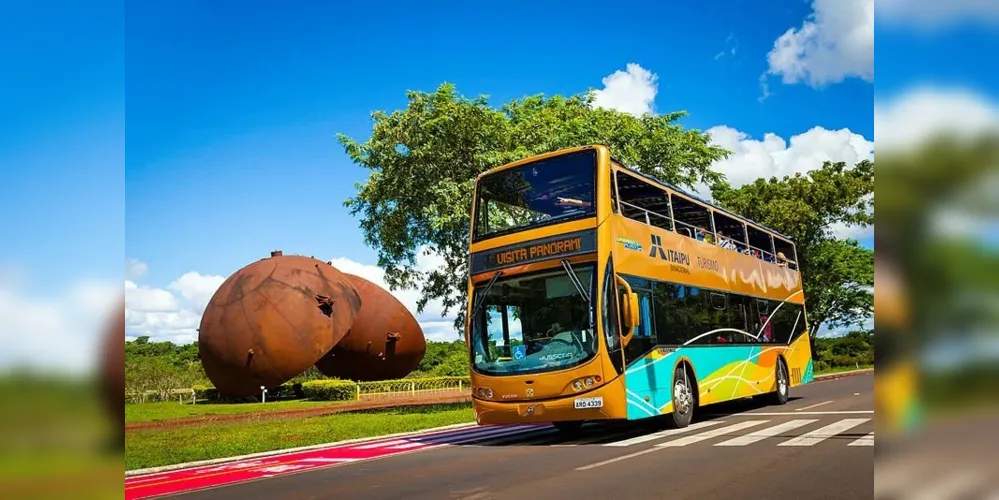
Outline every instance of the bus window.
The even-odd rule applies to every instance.
[[[688,200],[679,196],[672,196],[672,211],[676,226],[676,233],[710,243],[714,243],[714,236],[711,229],[711,222],[710,213],[708,209],[702,205]]]
[[[639,323],[630,342],[625,349],[625,363],[630,363],[651,351],[658,344],[655,327],[651,290],[636,288],[640,282],[644,280],[627,279],[634,292],[638,295],[639,303]]]
[[[688,329],[692,311],[685,304],[686,295],[684,286],[670,283],[656,283],[654,292],[655,304],[654,308],[657,342],[662,345],[681,345],[687,340],[693,337],[688,337]]]
[[[774,308],[772,315],[771,322],[773,330],[774,341],[779,344],[785,344],[789,343],[794,326],[794,323],[800,310],[798,306],[792,303],[784,302],[786,303],[779,303]]]
[[[747,248],[746,239],[746,232],[745,224],[733,218],[718,212],[712,212],[716,231],[718,236],[718,245],[724,248],[742,253],[746,252]]]
[[[770,301],[763,299],[754,299],[753,304],[754,308],[751,311],[752,319],[750,333],[757,337],[757,342],[768,343],[775,343],[773,332],[773,324],[770,318]]]
[[[732,331],[732,340],[737,343],[756,343],[755,332],[748,331],[751,327],[749,309],[751,299],[742,295],[734,294],[729,294],[727,311],[728,321],[728,327],[739,332]],[[749,333],[753,335],[747,335]]]
[[[775,236],[773,239],[776,256],[776,262],[779,266],[788,268],[793,270],[797,270],[797,262],[794,261],[795,257],[795,253],[793,244]]]
[[[750,248],[752,255],[767,262],[774,262],[775,253],[773,250],[773,241],[770,234],[749,225],[747,228]]]
[[[617,172],[616,176],[621,209],[621,213],[626,217],[667,230],[673,230],[672,221],[669,215],[669,198],[667,193],[654,185],[622,172]]]
[[[806,329],[806,321],[803,307],[799,305],[795,305],[794,309],[796,310],[796,317],[794,325],[792,329],[791,340],[796,339],[800,335],[804,333]]]
[[[713,309],[720,311],[724,311],[726,308],[726,296],[723,294],[711,292],[710,295],[711,305]]]

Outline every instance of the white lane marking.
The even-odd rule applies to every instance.
[[[737,437],[720,443],[715,444],[715,446],[745,446],[768,438],[777,436],[783,433],[818,421],[818,419],[800,419],[789,421],[742,436]]]
[[[650,448],[634,453],[617,457],[600,462],[576,468],[577,471],[583,471],[606,465],[631,458],[639,456],[659,450],[659,448]]]
[[[856,418],[852,419],[843,419],[818,429],[781,443],[777,446],[812,446],[845,431],[857,426],[870,420],[869,418]]]
[[[477,444],[484,446],[494,445],[504,443],[512,443],[518,445],[528,445],[538,443],[543,441],[549,439],[558,432],[556,429],[551,428],[528,431],[525,431],[522,436],[518,434],[499,436],[494,438],[489,438]]]
[[[359,446],[351,447],[351,449],[360,450],[364,450],[371,449],[399,444],[403,444],[409,442],[404,439],[400,439],[398,440],[394,440],[381,442]]]
[[[874,446],[874,432],[871,432],[869,435],[863,436],[848,444],[848,446]]]
[[[707,427],[724,423],[724,421],[703,421],[691,424],[684,428],[675,428],[636,437],[620,441],[604,444],[604,446],[619,447],[626,447],[635,445],[673,435],[680,434]]]
[[[711,416],[726,417],[724,418],[744,416],[748,417],[763,416],[787,416],[810,415],[857,415],[874,414],[874,410],[858,410],[856,411],[810,411],[768,412],[749,412],[729,414],[710,414]]]
[[[770,420],[748,420],[725,427],[704,432],[656,445],[658,447],[681,447],[700,442],[709,439],[725,435],[768,422]]]
[[[503,427],[496,429],[491,429],[487,431],[472,434],[468,433],[461,435],[422,441],[412,442],[389,447],[386,449],[397,450],[401,450],[424,447],[463,443],[516,434],[520,434],[528,431],[528,429],[518,427],[514,428]]]
[[[796,412],[800,411],[807,410],[821,406],[828,404],[833,403],[833,401],[825,401],[825,402],[814,404],[806,407],[795,409]]]
[[[600,430],[591,435],[581,436],[568,440],[566,444],[581,445],[591,444],[603,440],[613,440],[613,439],[634,434],[635,429],[626,427],[607,430]]]
[[[534,428],[531,426],[518,425],[516,426],[502,426],[482,427],[454,432],[432,434],[423,436],[418,435],[406,438],[387,441],[381,441],[364,445],[351,447],[351,449],[360,450],[379,448],[418,442],[422,444],[432,444],[437,441],[462,437],[483,435],[488,436],[494,433],[504,431],[509,431],[514,429],[523,430]]]

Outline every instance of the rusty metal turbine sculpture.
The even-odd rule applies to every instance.
[[[259,394],[261,385],[271,389],[302,373],[330,351],[347,333],[354,323],[361,305],[361,297],[347,276],[329,264],[313,258],[294,255],[286,256],[276,250],[271,256],[245,266],[227,279],[212,297],[203,314],[199,331],[199,353],[206,374],[221,394],[234,397],[246,397]]]
[[[362,305],[348,334],[325,356],[315,364],[318,369],[328,376],[359,381],[370,381],[403,378],[418,367],[426,352],[426,343],[422,329],[416,319],[404,305],[388,291],[365,279],[351,274],[345,274],[361,297]]]

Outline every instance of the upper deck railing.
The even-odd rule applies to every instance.
[[[702,228],[679,221],[670,216],[646,209],[626,202],[618,200],[622,215],[628,218],[642,222],[650,226],[658,227],[703,242],[716,245],[732,251],[755,257],[766,262],[794,270],[798,269],[797,263],[793,260],[781,255],[751,245],[745,241],[739,241],[719,234],[715,231],[706,231]]]

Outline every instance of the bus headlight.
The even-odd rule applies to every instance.
[[[600,382],[600,376],[586,376],[588,377],[583,377],[576,380],[571,384],[574,391],[580,391],[584,389],[584,388],[589,389],[595,386],[596,383]]]
[[[476,394],[480,397],[484,398],[489,399],[493,397],[493,393],[491,389],[483,387],[479,387],[476,391]]]

